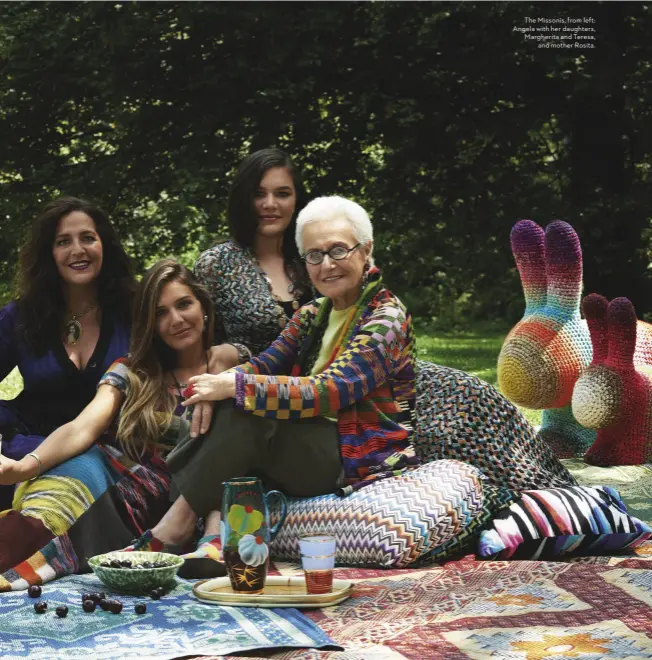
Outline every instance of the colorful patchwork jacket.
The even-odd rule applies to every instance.
[[[401,302],[383,286],[377,269],[372,269],[370,279],[352,313],[344,338],[325,370],[314,376],[308,376],[317,357],[332,305],[330,299],[322,298],[300,308],[274,343],[265,351],[247,363],[236,368],[236,407],[263,417],[295,420],[318,415],[337,418],[345,485],[340,492],[346,494],[376,479],[395,475],[419,462],[411,447],[415,394],[415,345],[411,317]]]

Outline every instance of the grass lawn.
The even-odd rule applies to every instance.
[[[417,353],[419,358],[439,364],[456,368],[475,375],[496,386],[497,378],[497,358],[507,330],[490,326],[476,329],[460,330],[438,330],[434,328],[417,324],[416,328],[417,340]]]
[[[417,323],[416,327],[418,358],[456,368],[471,373],[496,386],[497,377],[496,370],[498,354],[509,328],[488,324],[478,324],[472,328],[464,330],[440,330],[432,326]],[[22,380],[15,369],[4,381],[0,382],[0,399],[12,399],[22,390]],[[533,424],[537,425],[541,424],[541,412],[522,409],[524,413]]]
[[[479,323],[472,328],[457,330],[440,330],[432,326],[416,323],[416,329],[418,358],[442,365],[449,366],[473,374],[497,387],[497,359],[505,337],[511,328],[493,324]],[[531,423],[536,426],[540,426],[542,412],[520,408]]]

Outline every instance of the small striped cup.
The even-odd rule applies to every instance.
[[[307,594],[323,594],[332,592],[333,572],[335,562],[336,538],[325,534],[299,537],[299,546],[302,565],[305,574]]]

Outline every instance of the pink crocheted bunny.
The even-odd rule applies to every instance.
[[[584,457],[586,462],[596,465],[629,465],[640,464],[652,459],[652,381],[647,373],[652,373],[652,326],[637,320],[633,306],[627,298],[616,298],[609,303],[602,295],[592,294],[584,299],[582,307],[590,332],[593,349],[593,362],[582,374],[574,387],[572,399],[572,412],[579,423],[588,428],[597,429],[597,438]]]

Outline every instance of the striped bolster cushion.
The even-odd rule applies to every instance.
[[[652,536],[652,528],[647,524],[629,515],[626,507],[617,491],[607,486],[589,487],[571,487],[521,491],[522,498],[498,514],[480,535],[477,554],[482,558],[503,559],[548,559],[564,556],[600,555],[633,548]]]

